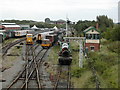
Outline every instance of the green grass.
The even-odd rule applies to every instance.
[[[49,62],[53,64],[58,64],[58,54],[60,50],[60,47],[57,45],[55,45],[55,46],[51,48],[48,59]]]
[[[90,82],[89,81],[89,80],[92,76],[92,72],[91,71],[87,71],[83,73],[82,73],[81,77],[77,78],[78,77],[72,77],[72,79],[71,80],[74,86],[74,88],[85,88],[90,87],[88,88],[95,86]],[[91,83],[91,84],[90,85],[90,83]]]
[[[117,88],[118,86],[118,53],[116,51],[116,45],[119,43],[104,40],[104,41],[101,42],[101,48],[100,52],[92,52],[88,55],[90,56],[90,60],[94,61],[93,65],[94,65],[97,72],[97,76],[99,77],[100,85],[101,88]]]

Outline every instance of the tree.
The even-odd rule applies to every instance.
[[[45,22],[47,23],[50,23],[50,18],[45,18]]]
[[[84,20],[86,21],[79,20],[75,26],[74,27],[78,33],[82,33],[85,29],[91,26],[96,26],[96,22],[94,20],[92,21]]]
[[[113,21],[113,20],[104,15],[100,16],[95,17],[97,18],[98,25],[99,23],[99,27],[101,31],[102,32],[106,31],[106,28],[113,28],[113,24],[114,26]]]
[[[104,38],[106,38],[108,40],[116,41],[120,41],[120,25],[119,25],[114,28],[107,28],[106,32],[103,33]]]

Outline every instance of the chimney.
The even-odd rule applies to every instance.
[[[96,23],[96,28],[98,31],[98,23]]]

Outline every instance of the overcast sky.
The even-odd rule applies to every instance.
[[[44,19],[48,17],[49,18],[52,20],[65,19],[66,19],[66,15],[67,15],[69,19],[73,21],[84,20],[96,20],[96,16],[101,15],[106,15],[114,20],[114,22],[117,22],[118,20],[118,1],[120,0],[0,0],[0,15],[0,20],[9,19],[29,20],[44,21]]]

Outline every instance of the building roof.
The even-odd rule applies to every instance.
[[[99,32],[95,27],[91,26],[89,27],[83,31],[85,33],[93,29],[98,32]]]
[[[18,25],[2,25],[5,27],[21,27]]]
[[[4,28],[4,26],[0,25],[0,28]]]
[[[1,23],[1,25],[0,26],[5,27],[21,27],[15,23]]]
[[[16,25],[16,23],[1,23],[1,25]]]

